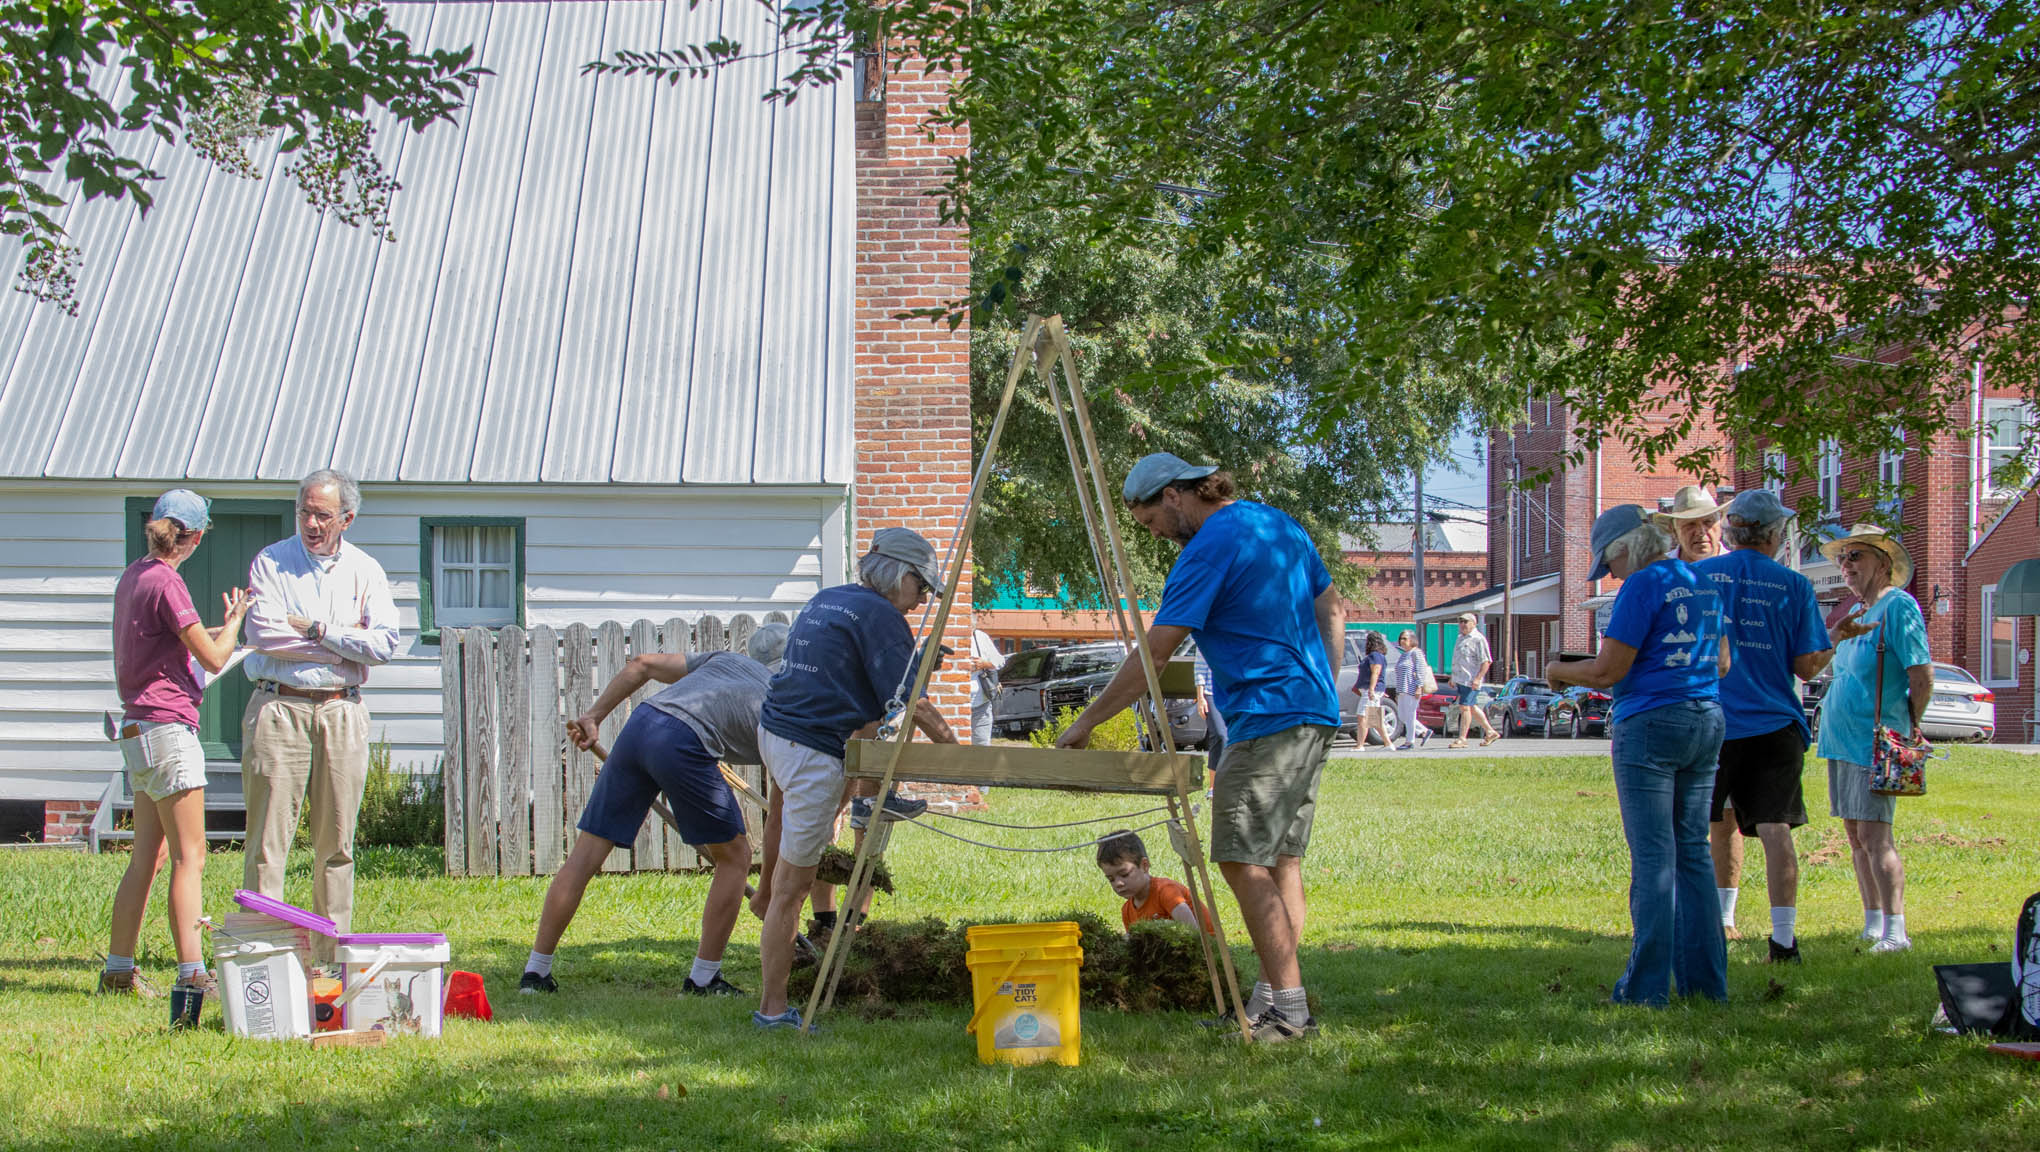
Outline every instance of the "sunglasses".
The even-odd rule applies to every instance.
[[[1838,559],[1845,563],[1854,563],[1874,557],[1881,557],[1881,553],[1875,550],[1858,548],[1844,551],[1839,554]]]

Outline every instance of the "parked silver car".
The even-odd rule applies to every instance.
[[[1994,694],[1965,669],[1955,665],[1936,662],[1933,666],[1932,696],[1921,720],[1920,729],[1930,740],[1986,742],[1991,740],[1995,730]],[[1818,733],[1822,717],[1822,705],[1831,676],[1825,674],[1808,684],[1802,692],[1816,700],[1811,715],[1813,730]]]

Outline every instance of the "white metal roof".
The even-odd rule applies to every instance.
[[[390,4],[392,19],[428,49],[473,45],[486,76],[468,111],[419,135],[384,129],[376,149],[397,180],[391,244],[313,213],[273,152],[257,158],[264,180],[240,180],[148,135],[129,144],[168,176],[146,218],[127,205],[73,200],[65,224],[84,255],[76,318],[10,290],[0,300],[0,476],[218,480],[289,479],[331,465],[367,481],[712,484],[850,483],[854,178],[850,84],[805,93],[790,104],[759,99],[781,73],[764,7],[742,0],[511,0]],[[765,55],[678,85],[581,75],[582,65],[622,48],[678,47],[723,35]]]

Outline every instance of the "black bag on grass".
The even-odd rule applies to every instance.
[[[2016,925],[2013,954],[2010,962],[1934,966],[1942,1007],[1950,1023],[1961,1033],[1980,1033],[2022,1040],[2040,1040],[2040,892],[2025,901]]]
[[[2022,908],[2015,934],[2015,945],[2010,968],[2015,991],[2015,999],[2011,1015],[2012,1035],[2022,1039],[2040,1040],[2040,892],[2028,898]]]

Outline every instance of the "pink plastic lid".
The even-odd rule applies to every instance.
[[[446,945],[447,939],[443,933],[370,933],[340,935],[336,937],[336,943],[346,946],[407,945]]]
[[[337,923],[330,919],[253,891],[237,890],[233,897],[234,901],[246,910],[266,915],[329,937],[337,936],[339,932]]]

